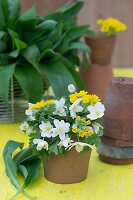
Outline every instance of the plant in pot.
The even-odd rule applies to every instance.
[[[99,97],[95,95],[90,95],[85,91],[75,92],[75,87],[72,83],[68,87],[69,92],[71,93],[67,99],[63,97],[57,100],[51,100],[38,102],[35,104],[29,104],[29,109],[25,111],[27,116],[26,120],[21,123],[20,129],[29,134],[29,148],[18,153],[13,160],[19,170],[19,164],[24,165],[24,161],[31,160],[31,157],[35,157],[43,158],[44,168],[44,174],[47,180],[56,183],[68,184],[80,182],[86,179],[88,170],[88,166],[91,152],[93,145],[98,146],[100,142],[99,136],[103,135],[102,118],[105,110],[104,106],[100,101]],[[4,152],[8,153],[8,145],[6,145]],[[28,159],[27,152],[33,150],[30,153],[30,159]],[[31,161],[31,168],[34,161]],[[24,172],[21,170],[22,174]]]
[[[36,15],[35,5],[21,15],[20,12],[20,4],[18,0],[1,0],[0,3],[1,12],[0,19],[0,105],[1,109],[0,114],[0,121],[9,122],[18,117],[11,118],[12,116],[18,114],[21,110],[19,109],[21,106],[24,113],[26,99],[30,102],[35,103],[41,100],[45,91],[51,86],[55,96],[60,97],[68,94],[66,89],[68,84],[71,83],[75,84],[78,89],[85,89],[84,83],[76,69],[76,66],[79,66],[79,59],[77,54],[79,50],[90,52],[90,48],[78,40],[88,31],[89,25],[78,26],[76,23],[76,17],[78,13],[83,6],[83,2],[80,1],[70,6],[69,7],[70,2],[69,2],[61,8],[50,14],[41,17]],[[9,110],[11,117],[8,121],[6,121]],[[6,109],[6,105],[10,106],[8,112]],[[16,84],[20,86],[16,90]],[[6,111],[7,115],[3,115]],[[5,116],[3,120],[2,116]]]
[[[122,23],[116,19],[112,18],[109,18],[105,20],[100,19],[96,22],[100,25],[101,30],[100,33],[95,34],[86,34],[85,37],[85,43],[91,47],[91,54],[90,56],[91,62],[88,67],[88,68],[83,67],[81,70],[81,73],[84,80],[85,81],[87,90],[91,93],[95,93],[96,94],[100,97],[103,102],[105,97],[111,78],[112,80],[113,74],[111,63],[111,61],[116,41],[116,38],[119,33],[126,30],[126,26]],[[95,81],[94,76],[96,77],[97,81]]]

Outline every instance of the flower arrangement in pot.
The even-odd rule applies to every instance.
[[[20,125],[20,129],[25,132],[29,133],[30,141],[30,146],[33,146],[35,153],[39,156],[44,157],[44,173],[46,178],[51,181],[57,183],[73,183],[82,181],[86,178],[88,169],[88,164],[91,150],[94,144],[97,146],[100,143],[99,136],[101,136],[103,132],[102,121],[101,117],[104,115],[104,106],[100,101],[99,97],[95,95],[89,95],[86,91],[75,92],[75,87],[72,83],[68,86],[68,90],[73,93],[66,99],[62,97],[62,98],[58,100],[42,101],[32,105],[30,103],[28,111],[26,110],[27,119]]]
[[[21,15],[21,9],[19,0],[14,0],[10,1],[6,0],[1,0],[0,3],[1,12],[0,19],[0,97],[5,105],[11,104],[9,97],[10,89],[10,83],[13,76],[20,87],[20,92],[24,92],[26,99],[30,102],[35,103],[41,100],[45,90],[46,92],[51,85],[54,95],[58,98],[67,94],[67,86],[70,82],[76,85],[80,89],[85,89],[84,83],[75,67],[80,65],[79,58],[77,54],[79,50],[87,52],[90,52],[90,48],[86,45],[80,42],[80,38],[88,31],[89,25],[78,26],[76,23],[76,16],[83,6],[83,2],[80,1],[70,6],[70,2],[54,12],[41,17],[37,15],[35,5]],[[17,101],[17,97],[14,99]]]
[[[86,44],[87,44],[91,47],[92,51],[91,58],[92,63],[104,65],[107,65],[111,63],[111,61],[115,45],[116,41],[116,36],[120,33],[126,30],[127,28],[125,24],[114,18],[108,18],[104,20],[102,19],[97,20],[97,23],[100,27],[100,34],[95,35],[86,35],[85,38]]]

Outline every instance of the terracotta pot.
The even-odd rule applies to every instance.
[[[80,73],[85,83],[87,91],[91,94],[95,94],[99,96],[102,102],[104,102],[104,101],[106,94],[110,81],[111,80],[113,76],[112,67],[111,65],[103,65],[93,64],[89,64],[88,68],[84,71],[83,71],[81,67],[80,72]]]
[[[90,35],[86,35],[85,37],[85,41],[88,46],[90,46],[92,52],[90,56],[91,58],[92,63],[103,65],[107,65],[111,63],[111,61],[113,54],[116,41],[116,36],[104,36],[101,34],[98,36]]]
[[[117,139],[127,141],[133,141],[133,78],[123,77],[116,77],[112,79],[112,80],[109,87],[104,103],[106,109],[104,117],[104,136],[106,136]]]
[[[68,184],[77,183],[82,181],[86,179],[88,171],[89,159],[90,159],[91,151],[88,152],[83,154],[81,153],[77,153],[75,149],[73,147],[67,155],[61,154],[57,156],[56,156],[53,154],[50,155],[50,157],[51,161],[47,161],[44,159],[43,158],[44,164],[44,174],[47,180],[59,184]]]
[[[104,129],[104,134],[101,138],[102,143],[101,143],[100,147],[97,148],[97,152],[101,155],[99,155],[100,160],[101,160],[108,163],[117,164],[128,164],[133,163],[133,78],[123,77],[115,77],[117,78],[113,78],[110,84],[104,103],[106,109],[104,117],[104,125],[103,123]]]

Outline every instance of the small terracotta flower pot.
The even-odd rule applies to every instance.
[[[44,159],[43,158],[44,168],[44,174],[47,180],[59,184],[68,184],[77,183],[82,181],[86,179],[88,171],[88,167],[91,153],[91,151],[90,151],[86,153],[78,153],[73,147],[67,155],[63,154],[58,154],[60,155],[56,156],[53,154],[50,155],[50,157],[51,161],[47,161]]]
[[[99,96],[102,102],[104,102],[104,101],[106,94],[110,81],[111,80],[113,76],[112,67],[111,65],[103,65],[93,64],[89,64],[87,69],[84,72],[81,67],[80,69],[80,73],[85,83],[87,91],[91,94],[95,94]]]
[[[86,35],[85,37],[85,41],[88,46],[90,46],[91,50],[91,55],[90,55],[92,63],[103,65],[107,65],[111,63],[111,61],[113,54],[115,46],[116,40],[116,36],[105,36],[101,34],[98,36],[90,35]]]

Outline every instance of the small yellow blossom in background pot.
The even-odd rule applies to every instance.
[[[97,24],[100,25],[101,29],[102,32],[107,36],[113,35],[117,35],[117,34],[126,30],[127,28],[125,24],[114,18],[108,18],[104,20],[102,19],[97,20]]]

